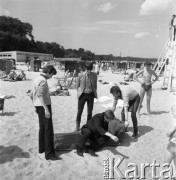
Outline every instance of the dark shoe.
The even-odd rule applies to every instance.
[[[75,132],[79,132],[80,130],[80,128],[79,127],[75,127],[77,128],[73,131]]]
[[[94,157],[98,157],[98,156],[93,149],[89,149],[88,153],[92,156]]]
[[[80,130],[80,123],[76,122],[76,127],[74,132],[79,132]]]
[[[78,156],[84,157],[83,156],[83,149],[78,146],[79,145],[75,145],[75,146],[77,150],[77,152],[76,152]]]
[[[138,133],[133,133],[132,136],[134,138],[136,138],[138,135]]]
[[[77,149],[77,155],[83,157],[83,150],[81,149]]]
[[[44,158],[47,160],[51,160],[54,161],[62,159],[61,158],[55,155],[51,155],[47,157]]]
[[[46,151],[39,151],[39,154],[41,154],[45,152]]]

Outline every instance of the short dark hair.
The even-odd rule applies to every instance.
[[[153,64],[149,61],[146,61],[144,65],[147,66],[151,66]]]
[[[53,65],[46,65],[43,69],[43,73],[47,73],[55,75],[57,74],[57,72]]]
[[[85,65],[84,65],[87,70],[92,70],[93,68],[93,64],[90,62],[86,62]]]
[[[112,93],[116,93],[117,95],[119,92],[121,96],[121,88],[120,90],[119,86],[115,85],[117,86],[112,86],[110,90],[111,95]]]
[[[106,110],[104,113],[105,116],[109,119],[113,120],[115,117],[114,112],[111,110]]]

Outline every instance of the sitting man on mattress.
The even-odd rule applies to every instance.
[[[96,151],[103,146],[107,142],[111,139],[115,142],[120,142],[125,132],[125,127],[124,123],[117,120],[112,110],[106,110],[105,112],[99,113],[93,116],[86,124],[82,126],[81,131],[82,135],[79,142],[76,146],[77,151],[77,155],[82,156],[84,151],[88,153],[93,156],[99,156],[94,152]],[[90,144],[89,146],[85,146],[86,142],[89,138],[90,142]],[[113,125],[111,126],[109,126],[112,123],[113,121]],[[109,127],[109,131],[108,133],[108,128]],[[110,133],[114,133],[114,135],[112,134]]]

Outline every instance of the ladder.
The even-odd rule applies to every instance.
[[[170,92],[176,92],[176,43],[175,41],[174,48],[174,53],[172,63],[170,77],[169,84],[169,88]]]
[[[163,88],[167,89],[168,87],[170,91],[172,78],[174,65],[173,63],[175,62],[175,49],[176,51],[175,45],[175,41],[172,41],[171,44],[171,48],[169,52],[168,50],[168,56],[167,60],[165,64],[163,84]]]
[[[157,75],[158,76],[159,76],[165,65],[168,60],[169,57],[172,53],[172,41],[168,40],[168,41],[165,46],[159,58],[158,59],[158,60],[155,65],[153,69]]]

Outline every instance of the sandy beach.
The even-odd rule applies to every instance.
[[[141,171],[140,167],[142,163],[153,163],[154,160],[162,166],[164,158],[164,154],[168,140],[166,134],[172,125],[172,116],[170,112],[171,106],[176,103],[176,95],[174,95],[165,90],[161,90],[162,84],[162,77],[153,86],[153,92],[151,102],[151,109],[152,113],[150,117],[146,113],[146,98],[144,98],[143,107],[141,111],[142,116],[138,119],[139,133],[139,137],[135,139],[131,138],[132,132],[133,131],[131,119],[129,120],[130,124],[128,132],[125,135],[124,140],[121,146],[113,147],[105,147],[101,150],[97,152],[98,157],[93,157],[88,154],[84,154],[84,158],[78,157],[74,150],[70,151],[57,151],[57,153],[62,159],[54,162],[45,160],[44,154],[38,154],[38,131],[39,127],[38,118],[30,98],[26,95],[26,91],[31,88],[32,80],[39,75],[39,72],[31,72],[25,71],[27,77],[27,81],[11,82],[0,81],[0,94],[11,94],[16,96],[16,98],[8,99],[5,100],[4,109],[4,115],[0,115],[0,180],[39,180],[90,180],[100,180],[104,179],[104,160],[115,158],[115,161],[124,158],[124,159],[118,168],[124,173],[128,168],[129,163],[135,163],[138,167],[139,175]],[[77,106],[76,89],[69,89],[70,96],[52,96],[52,105],[53,117],[54,133],[73,132],[75,128],[75,122],[77,110]],[[110,70],[105,72],[101,72],[97,79],[108,82],[110,84],[102,84],[98,82],[98,97],[106,96],[112,98],[112,96],[109,91],[112,84],[122,82],[124,76],[119,74],[112,74]],[[94,105],[93,115],[94,114],[102,112],[106,109],[103,105],[103,103],[97,102]],[[151,167],[145,169],[145,176],[147,180],[151,180],[152,174]],[[128,84],[139,92],[140,88],[139,83],[133,81]],[[82,118],[81,125],[85,124],[87,114],[86,113],[87,108],[85,106]],[[120,118],[120,113],[121,109],[119,108],[115,113],[117,118]],[[63,76],[63,71],[56,74],[59,77]],[[161,169],[158,167],[156,172],[158,176]],[[115,171],[114,178],[119,179],[118,175]]]

